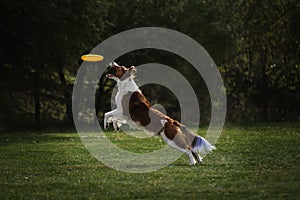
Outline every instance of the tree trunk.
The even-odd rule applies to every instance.
[[[62,85],[64,97],[64,102],[66,107],[65,118],[66,119],[68,124],[71,124],[73,122],[72,111],[72,104],[71,91],[70,93],[69,88],[63,72],[63,67],[60,63],[58,66],[58,72],[60,81]]]
[[[262,98],[263,104],[263,108],[262,106],[263,114],[263,119],[266,123],[268,120],[268,105],[270,98],[269,94],[268,96],[269,90],[268,82],[267,71],[267,57],[266,50],[264,49],[262,50],[261,59],[261,65],[262,69],[261,80],[261,89],[263,96],[262,94],[263,100]]]
[[[35,125],[38,130],[40,128],[41,114],[40,97],[40,87],[39,76],[37,72],[33,72],[33,76],[34,94],[34,100],[35,116]]]

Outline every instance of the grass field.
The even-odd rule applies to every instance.
[[[109,168],[94,158],[84,147],[76,133],[53,133],[49,132],[39,133],[6,133],[0,134],[1,151],[0,156],[1,167],[0,172],[0,199],[136,199],[267,199],[300,199],[300,124],[254,124],[245,126],[233,125],[227,125],[216,146],[217,150],[212,154],[205,157],[203,166],[188,166],[188,160],[184,155],[170,166],[154,172],[137,174],[126,173]],[[146,151],[163,145],[159,138],[139,139],[120,133],[107,133],[112,141],[121,147],[136,152]],[[204,134],[206,129],[200,129],[198,134]],[[141,141],[145,147],[141,148]]]

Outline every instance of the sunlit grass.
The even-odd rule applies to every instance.
[[[0,158],[1,164],[0,175],[0,199],[131,199],[135,198],[148,199],[166,198],[173,199],[261,199],[300,199],[300,126],[296,124],[256,124],[246,126],[227,126],[216,145],[217,149],[214,153],[205,157],[203,166],[188,166],[188,160],[184,155],[171,165],[155,172],[138,174],[132,174],[114,170],[96,160],[84,147],[76,133],[17,133],[0,135]],[[137,153],[150,151],[161,148],[164,144],[159,138],[138,139],[123,133],[108,132],[107,137],[120,147]],[[205,131],[200,129],[201,134]]]

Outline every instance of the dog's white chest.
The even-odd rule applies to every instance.
[[[133,79],[129,79],[124,81],[120,81],[117,83],[118,89],[118,91],[116,96],[115,99],[117,106],[117,108],[123,110],[122,105],[122,100],[124,96],[125,95],[129,93],[127,92],[136,92],[136,91],[140,92],[140,91],[137,85],[134,81]]]

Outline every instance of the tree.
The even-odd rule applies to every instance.
[[[227,11],[222,14],[224,22],[230,26],[231,33],[235,43],[235,49],[233,53],[234,57],[227,62],[222,64],[224,73],[232,103],[236,105],[238,109],[241,109],[251,114],[253,119],[270,120],[276,120],[295,119],[299,110],[295,109],[292,116],[290,108],[297,108],[297,103],[289,100],[292,96],[299,101],[299,92],[297,92],[299,81],[299,60],[297,60],[299,53],[299,36],[292,31],[296,27],[295,19],[299,12],[299,2],[294,0],[286,1],[253,1],[228,1],[222,4],[222,10]]]
[[[15,104],[15,106],[9,106],[11,113],[17,113],[20,109],[20,115],[35,113],[35,118],[36,124],[40,123],[42,116],[48,120],[52,118],[61,119],[66,117],[67,121],[72,121],[71,106],[71,94],[74,77],[78,68],[78,63],[81,53],[85,52],[90,49],[101,40],[104,34],[107,13],[107,9],[110,5],[107,0],[101,2],[93,0],[81,2],[64,0],[60,1],[25,1],[19,0],[9,1],[3,0],[0,7],[5,8],[1,15],[1,23],[3,27],[0,41],[3,48],[0,52],[1,58],[1,70],[4,76],[11,78],[16,77],[19,73],[21,78],[15,80],[16,84],[10,84],[8,79],[2,80],[2,91],[9,85],[11,90],[3,93],[10,99],[14,99],[13,102],[6,101],[4,105]],[[19,90],[21,84],[24,88]],[[23,104],[27,102],[28,107]],[[65,110],[65,115],[61,112]]]

